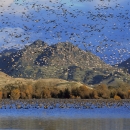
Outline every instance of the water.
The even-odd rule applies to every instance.
[[[10,101],[4,101],[1,103],[3,107],[0,110],[0,129],[33,129],[54,130],[130,130],[130,101],[121,101],[117,102],[113,101],[112,102],[106,101],[107,102],[99,101],[96,105],[95,101],[90,101],[86,100],[78,101],[72,100],[74,101],[55,101],[57,100],[52,101],[48,100],[38,101],[37,100],[33,102],[33,103],[29,101]],[[26,107],[23,107],[19,109],[17,109],[16,104],[25,104],[25,102],[26,102]],[[46,104],[49,104],[47,109],[46,107],[45,109]],[[64,104],[64,107],[58,108],[62,105],[63,106]],[[10,109],[10,105],[11,103],[12,107]],[[84,105],[88,106],[90,107],[84,107]],[[56,105],[52,107],[52,103],[53,105],[55,104]],[[29,105],[27,104],[31,104],[31,106]],[[102,108],[101,106],[102,103]],[[96,107],[99,106],[101,107]]]
[[[100,119],[95,118],[93,119],[87,119],[89,118],[84,119],[80,118],[81,119],[45,119],[29,118],[20,118],[22,117],[16,118],[12,118],[10,117],[9,119],[5,118],[4,119],[0,119],[0,128],[3,129],[35,129],[52,130],[129,130],[130,128],[130,119],[121,118],[115,119],[111,118],[113,119],[108,118],[102,119],[104,118]]]

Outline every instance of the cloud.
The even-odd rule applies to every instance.
[[[21,0],[18,1],[18,3],[13,0],[0,0],[0,13],[1,11],[4,16],[5,14],[8,15],[9,13],[15,15],[20,15],[24,12],[27,13],[28,11],[27,6],[26,8],[26,4],[24,5],[20,4],[21,2]]]
[[[16,37],[18,37],[22,36],[22,35],[24,31],[24,30],[18,27],[18,28],[5,27],[5,28],[0,29],[0,43],[2,46],[2,48],[7,48],[19,43],[18,41],[20,40],[19,38],[17,42]]]
[[[13,0],[0,0],[0,6],[3,7],[7,7],[13,3],[15,1]]]
[[[85,11],[87,9],[91,9],[89,8],[95,9],[95,7],[98,8],[96,7],[100,8],[104,6],[105,7],[115,7],[115,5],[126,5],[129,0],[124,0],[126,1],[122,0],[70,0],[72,1],[68,0],[65,1],[63,0],[66,5],[72,8],[75,7],[73,8],[77,7],[76,8],[80,7],[78,8],[83,9],[84,7]]]
[[[128,2],[128,0],[124,1],[125,0],[117,0],[119,1],[115,0],[93,0],[93,1],[89,3],[92,5],[101,7],[104,6],[108,7],[106,6],[111,7],[117,5],[115,4],[120,4]]]
[[[34,0],[26,0],[26,2],[31,2],[29,3],[33,2],[38,3],[36,2],[45,3],[49,3],[47,2],[51,3],[49,2],[55,3],[59,1],[62,1],[60,0],[37,0],[37,2]],[[65,0],[61,0],[64,1],[65,3]]]
[[[24,45],[29,44],[33,42],[38,39],[41,39],[42,41],[42,34],[41,32],[37,33],[32,31],[28,32],[27,32],[23,29],[18,27],[14,28],[9,27],[5,27],[5,28],[0,29],[0,48],[1,46],[0,50],[11,48],[13,47],[13,48],[17,46],[19,48],[23,47]]]
[[[36,0],[38,1],[32,0],[20,0],[16,1],[12,0],[0,0],[0,13],[1,11],[3,15],[7,14],[6,15],[10,14],[15,15],[19,15],[19,16],[24,14],[25,13],[27,14],[33,11],[35,11],[45,9],[49,7],[49,9],[57,9],[57,4],[56,7],[53,7],[54,4],[60,2],[59,0]]]

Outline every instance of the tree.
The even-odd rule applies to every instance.
[[[0,89],[0,99],[2,99],[2,91]]]
[[[90,94],[89,94],[91,99],[98,99],[99,98],[98,95],[97,91],[93,90],[91,90]]]
[[[8,91],[3,88],[2,91],[2,98],[5,99],[10,98],[10,93],[8,93]]]
[[[64,91],[64,98],[70,98],[70,92],[68,88],[67,87]]]
[[[71,90],[71,94],[76,97],[80,96],[79,95],[79,88],[74,88]]]
[[[20,91],[20,98],[23,99],[32,99],[33,92],[33,88],[32,85],[28,84],[26,85],[24,84],[19,87]]]
[[[98,97],[107,99],[110,98],[110,94],[107,86],[105,85],[107,84],[101,84],[95,87],[96,92],[97,90],[98,96]]]
[[[43,98],[43,96],[41,88],[36,88],[35,90],[35,94],[33,95],[34,97],[39,99],[42,98]]]
[[[49,89],[45,88],[42,90],[42,98],[51,98],[51,93]]]
[[[58,98],[58,96],[59,90],[55,88],[51,90],[51,97],[54,98]]]
[[[130,98],[130,90],[128,90],[128,98]]]
[[[109,92],[110,90],[110,98],[114,98],[114,97],[117,93],[116,89],[114,88],[110,88]]]
[[[60,90],[58,94],[58,98],[64,98],[64,94],[62,90]]]
[[[23,99],[27,99],[26,94],[25,92],[20,92],[20,98]]]
[[[123,91],[119,90],[118,89],[117,94],[121,99],[126,99],[127,97],[127,93]]]
[[[32,99],[33,89],[34,88],[30,85],[27,85],[25,91],[26,95],[28,99]]]
[[[84,85],[83,85],[78,88],[79,90],[78,89],[79,93],[79,96],[82,98],[87,99],[91,98],[92,94],[91,96],[92,92],[92,90],[91,90]]]
[[[11,93],[10,97],[11,99],[15,99],[15,100],[20,98],[20,90],[18,89],[14,89],[10,91],[12,92]]]

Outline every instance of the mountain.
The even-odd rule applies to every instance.
[[[12,53],[17,51],[17,49],[12,48],[10,49],[6,49],[1,52],[2,53]]]
[[[76,46],[75,46],[71,43],[67,42],[63,42],[51,45],[49,45],[42,41],[38,40],[36,41],[30,45],[25,47],[25,48],[9,54],[8,55],[2,54],[0,57],[0,70],[14,77],[31,78],[35,79],[44,78],[57,78],[66,80],[71,81],[75,81],[93,85],[94,84],[98,84],[102,82],[107,84],[111,84],[112,83],[118,79],[122,81],[128,81],[129,83],[128,79],[129,75],[125,74],[122,70],[111,66],[105,63],[98,57],[91,53],[92,52],[82,50]]]
[[[123,68],[126,73],[127,71],[130,75],[130,58],[128,58],[128,59],[124,61],[119,64],[118,63],[118,67]]]

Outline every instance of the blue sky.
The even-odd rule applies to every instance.
[[[107,63],[113,64],[121,62],[126,59],[130,57],[130,10],[129,8],[130,4],[129,0],[92,0],[94,1],[88,0],[1,0],[0,3],[0,46],[1,50],[5,48],[12,48],[10,47],[20,48],[20,47],[33,42],[38,39],[41,39],[49,44],[53,44],[59,42],[63,42],[68,41],[73,43],[79,46],[80,48],[88,50],[100,57]]]

